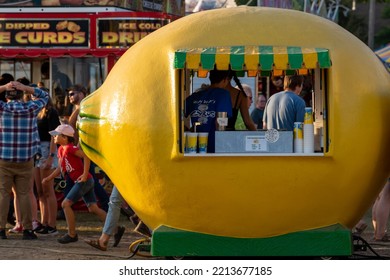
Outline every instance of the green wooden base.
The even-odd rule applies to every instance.
[[[264,238],[240,238],[224,237],[180,230],[164,226],[159,227],[153,232],[151,248],[151,252],[153,256],[180,256],[184,257],[197,256],[266,256],[270,257],[297,256],[319,256],[323,257],[330,256],[351,256],[353,248],[351,231],[338,224],[331,226],[318,229],[291,233],[274,237]]]

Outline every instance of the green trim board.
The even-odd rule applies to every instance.
[[[314,48],[291,46],[233,46],[229,47],[217,47],[195,48],[180,49],[175,51],[174,62],[174,68],[179,69],[192,69],[213,70],[215,65],[219,70],[226,70],[230,68],[236,71],[244,70],[249,71],[255,71],[290,70],[324,68],[331,68],[331,61],[328,49],[320,48]]]
[[[318,229],[297,232],[266,238],[243,238],[225,237],[181,230],[165,226],[161,226],[153,232],[151,248],[151,252],[153,256],[179,256],[183,257],[204,256],[214,256],[218,257],[227,256],[257,256],[278,257],[297,256],[295,257],[312,256],[319,256],[323,257],[332,256],[348,256],[352,255],[353,246],[351,230],[337,224],[331,226]]]

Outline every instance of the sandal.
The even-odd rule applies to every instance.
[[[383,238],[378,239],[374,237],[373,240],[376,242],[390,242],[390,236],[386,234],[382,237]]]
[[[354,232],[356,234],[360,235],[367,229],[368,225],[365,223],[363,223],[359,226],[355,227]]]
[[[97,240],[85,240],[86,243],[91,246],[102,251],[106,251],[107,249],[107,247],[104,247],[100,245],[99,240],[99,239]]]
[[[148,227],[141,221],[140,221],[137,226],[133,231],[140,234],[145,236],[149,238],[152,236],[150,231]]]
[[[125,231],[125,227],[119,226],[118,227],[117,231],[114,235],[114,241],[115,239],[113,246],[113,247],[117,247]]]

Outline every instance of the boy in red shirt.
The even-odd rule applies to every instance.
[[[92,176],[89,172],[90,160],[84,153],[84,152],[74,145],[74,129],[69,125],[63,124],[65,125],[60,125],[54,130],[49,132],[54,138],[54,142],[59,145],[58,152],[59,166],[47,177],[42,180],[42,183],[53,179],[62,173],[63,177],[68,176],[75,182],[75,184],[62,202],[62,207],[64,211],[68,227],[68,233],[58,239],[59,243],[65,244],[78,241],[78,237],[75,226],[75,217],[71,206],[81,198],[83,199],[90,212],[98,216],[100,220],[104,222],[106,217],[106,212],[101,209],[97,206],[96,198],[94,192],[94,181]]]

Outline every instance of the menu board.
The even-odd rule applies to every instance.
[[[112,18],[110,19],[98,19],[98,23],[97,41],[98,47],[103,48],[109,47],[114,48],[127,48],[134,44],[152,32],[165,25],[169,23],[169,21],[165,19],[139,19],[135,18],[129,19],[122,19]]]
[[[20,19],[22,20],[12,19],[0,20],[0,47],[15,48],[21,47],[28,48],[70,48],[74,47],[79,48],[89,48],[90,23],[88,19],[68,18],[64,19]]]
[[[15,7],[26,6],[24,7],[33,6],[37,7],[54,6],[72,7],[77,6],[111,6],[120,7],[131,10],[136,11],[141,11],[163,12],[169,14],[180,16],[185,16],[185,0],[0,0],[0,7],[7,6],[11,7]]]

